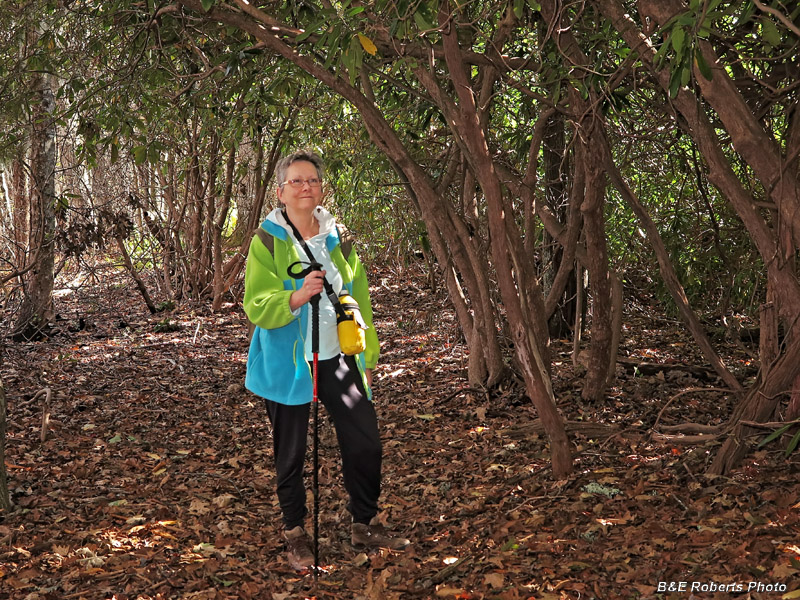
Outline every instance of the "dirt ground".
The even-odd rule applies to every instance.
[[[384,444],[383,519],[414,543],[407,552],[359,555],[349,546],[349,521],[332,430],[325,419],[321,426],[320,525],[323,571],[317,577],[293,572],[285,560],[272,469],[271,436],[262,402],[243,388],[248,332],[240,307],[229,305],[216,314],[198,303],[150,315],[124,275],[101,268],[93,280],[78,277],[57,292],[57,334],[43,342],[8,345],[2,370],[8,400],[7,469],[14,508],[0,517],[0,597],[29,600],[108,599],[420,599],[424,598],[519,599],[753,598],[774,600],[800,598],[800,487],[797,451],[786,456],[780,442],[750,451],[744,465],[729,477],[708,478],[703,474],[720,442],[688,445],[653,435],[679,423],[722,424],[736,402],[713,377],[681,367],[702,365],[689,339],[676,322],[651,314],[651,308],[628,306],[618,377],[603,403],[592,405],[580,400],[583,366],[573,366],[568,340],[553,341],[554,390],[573,442],[575,471],[567,480],[555,481],[550,473],[547,439],[536,427],[536,413],[516,376],[490,391],[471,389],[466,379],[467,351],[443,292],[431,292],[420,272],[383,268],[370,275],[382,356],[373,385]],[[756,372],[747,347],[731,344],[721,350],[744,380]],[[41,441],[43,409],[51,414],[45,441]],[[643,363],[664,365],[646,375]]]

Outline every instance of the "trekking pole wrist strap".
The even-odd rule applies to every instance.
[[[323,284],[326,295],[329,299],[334,307],[337,317],[341,318],[345,318],[345,313],[338,296],[327,278],[323,276]],[[291,228],[294,235],[308,257],[312,264],[319,264],[299,231],[289,218],[287,212],[283,211],[283,215],[286,221]]]
[[[355,355],[364,352],[366,348],[366,341],[364,331],[367,327],[363,320],[356,301],[350,295],[345,296],[348,313],[327,278],[323,277],[323,283],[325,291],[335,310],[337,317],[337,333],[341,351],[346,355]],[[313,264],[318,264],[312,252],[297,229],[288,217],[288,215],[284,210],[283,214],[299,243]]]

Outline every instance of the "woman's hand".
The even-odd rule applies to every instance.
[[[305,277],[301,288],[293,292],[290,297],[290,308],[293,312],[308,302],[314,296],[323,292],[323,281],[326,271],[322,270],[320,271],[312,271]]]
[[[366,380],[369,387],[372,387],[373,375],[373,369],[366,369],[365,372]]]

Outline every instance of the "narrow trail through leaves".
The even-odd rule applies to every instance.
[[[537,415],[514,377],[490,393],[468,388],[464,344],[449,306],[440,293],[431,293],[420,274],[382,269],[370,276],[383,355],[374,383],[384,446],[383,516],[396,531],[415,541],[408,553],[359,556],[349,546],[349,522],[332,428],[323,421],[320,471],[322,559],[328,570],[317,581],[294,573],[284,559],[272,468],[271,435],[262,402],[242,388],[246,357],[246,324],[239,308],[229,307],[216,315],[200,305],[149,316],[126,281],[114,272],[58,292],[59,334],[44,342],[9,346],[2,370],[10,408],[6,461],[15,509],[0,518],[0,599],[295,599],[516,598],[567,599],[689,598],[688,592],[658,593],[659,581],[742,585],[738,593],[695,591],[695,598],[796,598],[800,568],[800,507],[797,452],[786,458],[778,445],[751,453],[745,465],[730,478],[706,479],[702,474],[716,446],[678,446],[650,441],[651,425],[692,421],[712,425],[724,422],[735,400],[690,372],[670,369],[669,364],[699,365],[681,329],[629,309],[623,351],[629,360],[665,364],[665,369],[648,376],[621,364],[617,381],[602,406],[580,401],[582,367],[573,367],[566,341],[554,341],[554,384],[560,408],[569,422],[576,458],[575,474],[564,482],[551,479],[546,439],[532,424]],[[44,395],[33,398],[42,388],[51,388],[48,440],[40,442]],[[749,358],[742,348],[730,347],[727,360],[748,374]],[[774,586],[782,591],[747,590],[751,582]]]

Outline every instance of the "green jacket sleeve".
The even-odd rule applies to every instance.
[[[272,329],[282,327],[290,323],[296,318],[290,310],[289,299],[294,290],[294,282],[291,289],[285,289],[284,281],[278,276],[275,266],[274,257],[256,235],[250,245],[246,266],[245,279],[245,291],[243,304],[244,310],[250,321],[256,325],[265,329]]]
[[[380,351],[377,333],[373,323],[373,313],[366,274],[365,270],[354,249],[348,258],[348,262],[353,272],[353,297],[359,305],[360,311],[368,328],[365,333],[366,335],[366,347],[364,355],[366,368],[373,369],[376,365],[378,361]]]

